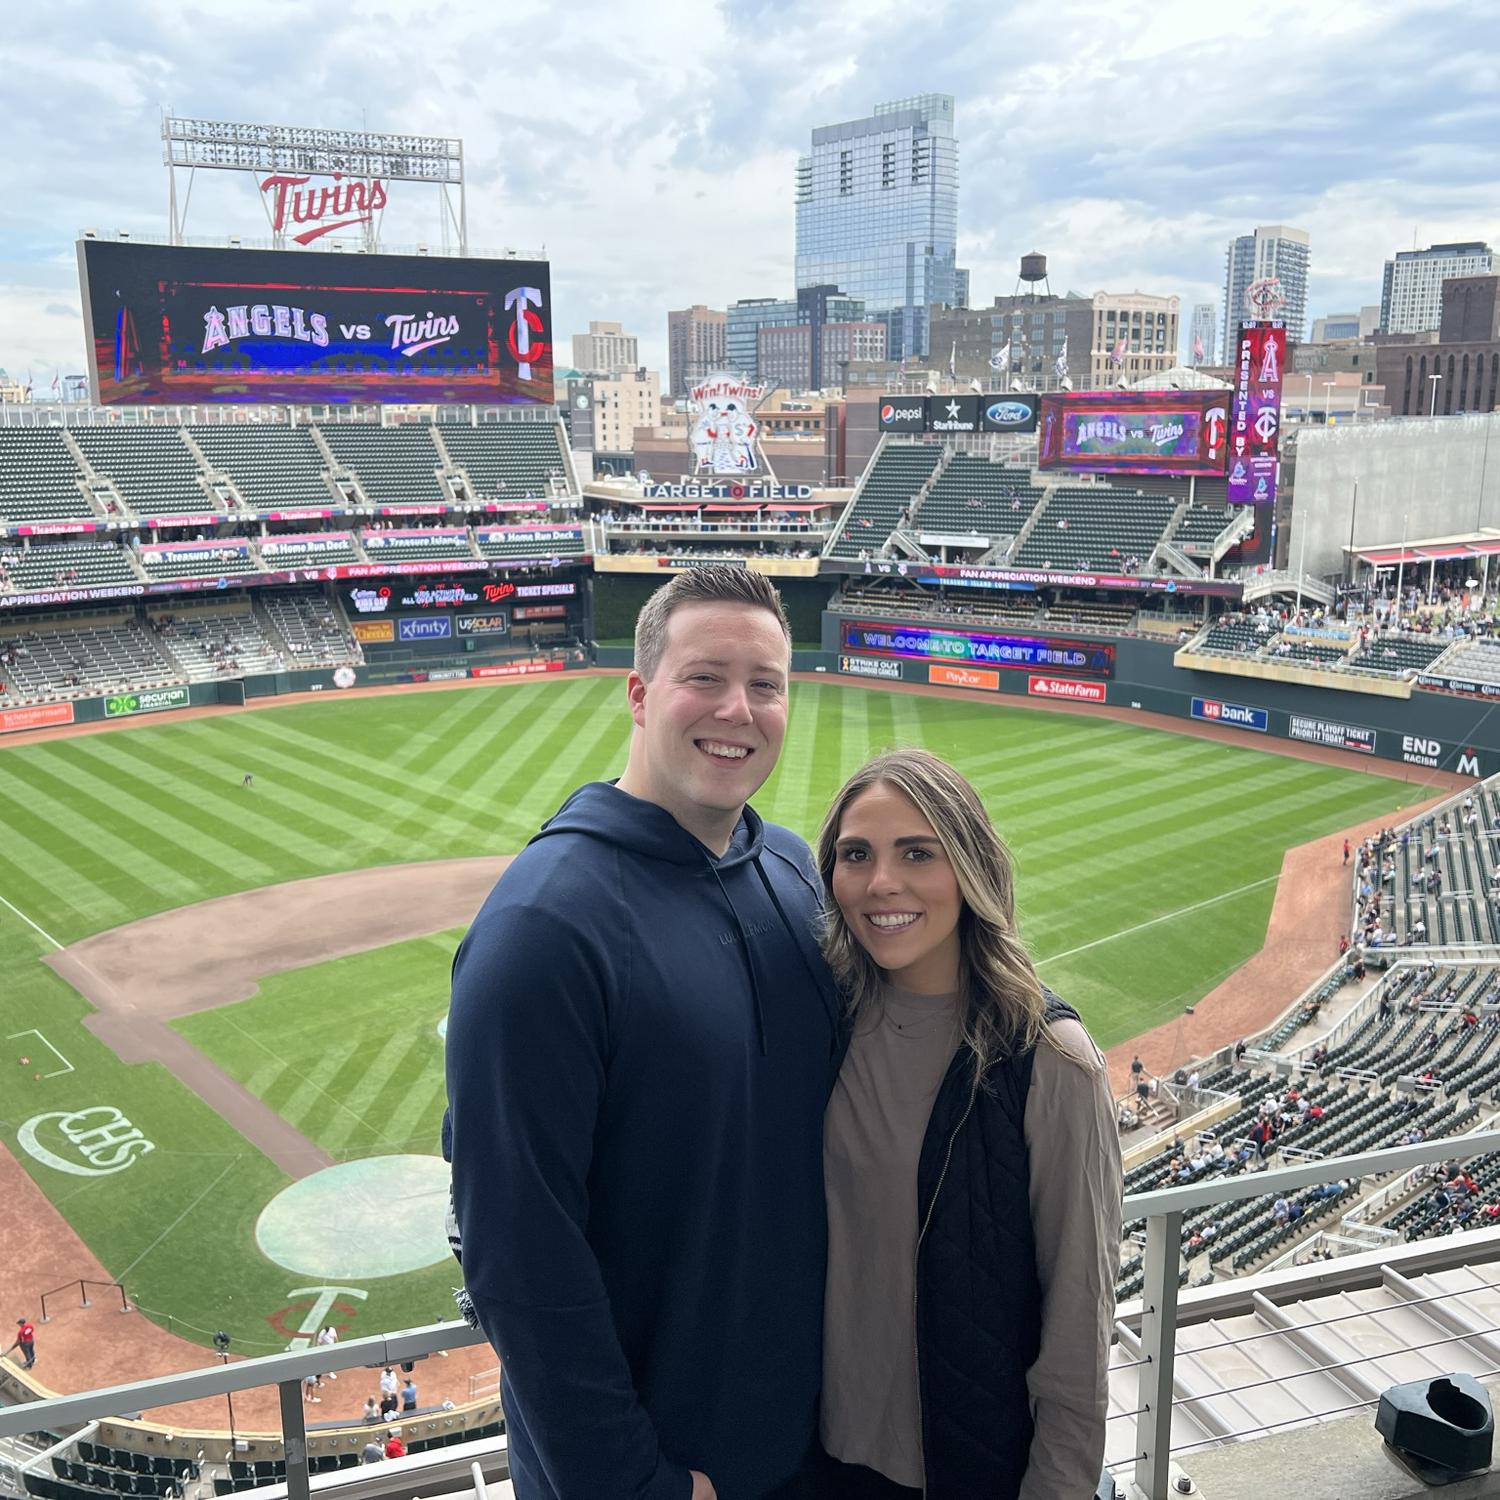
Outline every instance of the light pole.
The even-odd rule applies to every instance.
[[[1431,391],[1429,415],[1435,417],[1435,410],[1436,392],[1437,384],[1441,377],[1441,373],[1435,373],[1427,377],[1431,386]]]
[[[1331,393],[1336,385],[1336,381],[1331,380],[1323,382],[1325,393],[1324,416],[1324,426],[1328,427],[1330,416]]]
[[[1401,546],[1398,555],[1398,572],[1396,598],[1396,624],[1399,630],[1401,623],[1401,606],[1404,571],[1404,556],[1406,544],[1407,533],[1408,513],[1404,513]]]
[[[1312,394],[1313,378],[1311,373],[1304,373],[1304,377],[1307,382],[1307,394],[1303,417],[1304,424],[1310,417]]]
[[[1358,489],[1357,478],[1353,482],[1348,554],[1351,585],[1357,581],[1357,560],[1354,552],[1355,526],[1357,511]]]

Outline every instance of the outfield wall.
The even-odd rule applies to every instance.
[[[1314,685],[1246,678],[1173,666],[1177,643],[1090,635],[1078,630],[1039,631],[1026,627],[956,628],[953,621],[880,620],[825,612],[823,619],[823,662],[812,668],[865,682],[894,681],[968,689],[977,693],[1133,709],[1239,729],[1248,744],[1267,739],[1291,739],[1438,770],[1483,778],[1500,772],[1500,703],[1416,689],[1408,700],[1361,693],[1334,694]]]

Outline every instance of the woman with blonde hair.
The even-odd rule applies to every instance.
[[[873,759],[844,785],[824,821],[816,853],[830,897],[823,948],[847,1003],[851,1038],[825,1120],[825,1184],[830,1225],[818,1494],[847,1500],[1084,1500],[1098,1489],[1103,1461],[1108,1359],[1120,1236],[1122,1177],[1114,1110],[1103,1059],[1073,1010],[1041,984],[1016,930],[1011,859],[974,788],[951,765],[922,750],[898,750]]]

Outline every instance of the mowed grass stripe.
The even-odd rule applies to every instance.
[[[109,737],[95,736],[69,742],[58,749],[65,751],[69,779],[91,790],[101,801],[126,799],[144,814],[134,822],[141,827],[146,818],[155,837],[196,856],[211,887],[217,884],[211,873],[233,871],[250,884],[261,885],[277,881],[285,861],[265,861],[252,856],[246,848],[229,843],[221,835],[235,832],[234,820],[204,812],[194,804],[137,774],[121,756],[102,748]],[[116,735],[118,741],[129,737]]]
[[[246,715],[248,755],[261,757],[274,774],[277,793],[298,797],[311,814],[331,808],[347,812],[352,823],[385,829],[387,814],[404,808],[415,787],[386,764],[351,746],[345,753],[323,748],[319,742],[286,722],[293,710]],[[427,823],[445,838],[466,837],[471,831],[464,800],[438,789]]]
[[[0,799],[24,804],[27,812],[45,827],[47,844],[63,862],[82,874],[105,867],[108,888],[123,893],[134,910],[151,911],[192,899],[196,883],[148,851],[149,831],[140,829],[134,837],[123,836],[111,827],[117,820],[116,809],[68,785],[59,776],[36,761],[7,761],[0,769]]]
[[[467,739],[470,733],[482,728],[488,734],[516,717],[515,709],[505,695],[490,692],[462,693],[433,696],[431,713],[387,758],[391,766],[416,780],[430,779],[453,745]]]
[[[431,1053],[423,1047],[424,1038],[406,1029],[388,1036],[367,1060],[367,1067],[347,1095],[350,1111],[363,1122],[364,1132],[344,1131],[338,1126],[330,1136],[328,1149],[351,1155],[369,1151],[378,1145],[388,1145],[388,1123],[389,1107],[381,1102],[387,1085],[395,1080],[397,1088],[404,1086],[409,1080],[406,1070],[419,1047],[421,1065],[431,1065]],[[337,1146],[331,1144],[338,1134],[342,1136]]]
[[[70,941],[87,933],[128,921],[144,891],[126,872],[102,864],[97,857],[11,799],[2,814],[7,858],[0,859],[0,891],[61,941]],[[81,856],[73,862],[65,856],[71,847]],[[0,775],[0,798],[6,798],[4,777]]]
[[[219,768],[208,770],[173,740],[153,744],[136,734],[93,737],[88,743],[101,747],[108,763],[142,776],[165,774],[178,794],[178,816],[224,835],[239,850],[270,867],[274,875],[263,883],[274,883],[323,870],[342,840],[340,828],[332,820],[313,825],[301,818],[294,827],[274,813],[274,800],[268,805],[255,788],[243,788],[239,774],[227,780]]]

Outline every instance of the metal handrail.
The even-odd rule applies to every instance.
[[[1345,1156],[1133,1195],[1125,1200],[1125,1218],[1148,1220],[1139,1320],[1140,1357],[1136,1426],[1135,1482],[1147,1500],[1168,1500],[1182,1224],[1196,1210],[1273,1193],[1282,1194],[1337,1178],[1383,1176],[1455,1157],[1466,1158],[1500,1150],[1500,1129]],[[301,1380],[310,1374],[399,1362],[435,1352],[484,1343],[484,1335],[461,1324],[445,1323],[222,1365],[0,1409],[0,1438],[273,1384],[279,1387],[289,1500],[307,1500],[309,1490]]]

